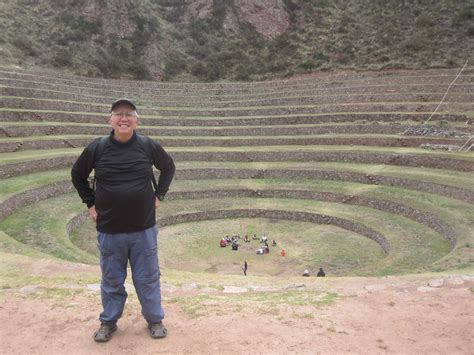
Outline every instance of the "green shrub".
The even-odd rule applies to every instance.
[[[14,39],[13,38],[12,44],[19,49],[25,54],[29,56],[37,56],[39,53],[34,44],[31,40],[30,38],[24,36],[20,36]]]
[[[72,65],[72,56],[71,51],[67,48],[60,48],[53,52],[52,51],[51,63],[53,66],[58,67],[64,67]]]
[[[180,74],[181,73],[186,70],[187,66],[187,62],[186,61],[179,53],[175,52],[173,52],[166,58],[164,66],[164,69],[166,77],[173,77]]]

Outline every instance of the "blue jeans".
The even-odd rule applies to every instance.
[[[101,294],[103,310],[99,318],[102,323],[115,324],[122,314],[127,296],[124,284],[127,274],[127,265],[130,260],[133,281],[142,309],[142,314],[148,323],[158,323],[164,318],[164,312],[161,305],[160,274],[157,251],[157,241],[158,229],[154,226],[143,231],[131,233],[115,234],[98,233],[98,245],[100,252],[100,264],[102,273]]]

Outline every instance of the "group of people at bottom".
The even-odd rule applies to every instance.
[[[240,246],[240,241],[241,237],[237,234],[233,234],[231,238],[227,235],[221,239],[219,243],[220,247],[225,247],[231,245],[232,250],[237,251]],[[264,235],[260,239],[261,246],[255,250],[256,254],[260,255],[267,254],[270,252],[268,241],[268,237]],[[244,238],[244,242],[249,243],[251,241],[247,233]],[[278,246],[276,240],[272,240],[272,247]],[[255,233],[252,240],[259,240],[259,239]],[[283,250],[282,256],[285,256]]]

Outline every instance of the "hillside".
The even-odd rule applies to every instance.
[[[113,1],[71,0],[5,0],[0,3],[1,22],[0,52],[2,64],[49,67],[81,75],[112,78],[156,79],[170,81],[259,80],[321,70],[342,69],[364,69],[458,67],[474,52],[474,7],[470,1],[389,1],[265,0],[259,1],[225,0],[174,1],[164,0]]]

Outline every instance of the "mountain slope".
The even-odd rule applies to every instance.
[[[359,69],[451,67],[460,66],[474,51],[474,6],[468,1],[424,1],[420,0],[388,1],[355,0],[347,1],[307,0],[198,0],[194,1],[178,0],[100,0],[5,0],[0,4],[1,22],[0,55],[4,64],[17,64],[27,66],[53,67],[83,75],[176,81],[257,80],[283,75],[341,68],[355,68]]]

